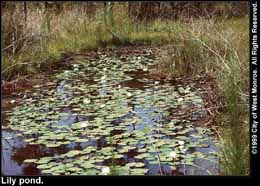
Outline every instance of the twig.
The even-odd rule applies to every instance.
[[[160,157],[158,151],[152,142],[152,146],[156,153],[157,158],[159,166],[160,174],[161,175],[163,175],[161,163]],[[150,135],[149,135],[151,142],[152,140],[152,139]]]
[[[209,175],[212,175],[212,173],[208,169],[199,166],[195,164],[193,164],[189,166],[192,166],[203,170],[206,171]],[[185,163],[184,163],[185,166]],[[189,165],[189,164],[188,165]]]
[[[17,63],[19,62],[15,63],[4,70],[1,72],[3,73],[16,66],[17,65],[25,65],[32,64],[35,62],[28,62],[24,63],[26,62],[21,63]]]
[[[200,108],[196,108],[190,111],[191,112],[185,115],[177,116],[172,116],[175,118],[184,118],[191,115],[195,112],[199,110],[204,108],[205,107],[198,107]],[[216,109],[228,107],[228,105],[221,105],[223,106],[218,106],[205,108],[208,112],[210,111],[211,112],[211,116],[213,114],[210,110],[212,109]],[[237,104],[237,106],[240,106],[247,105],[249,104]]]
[[[231,71],[229,67],[225,62],[226,60],[216,52],[209,47],[208,45],[203,42],[198,38],[194,39],[200,42],[200,43],[213,53],[220,58],[222,62],[229,72],[230,74],[231,72]]]
[[[25,39],[33,36],[29,35],[25,35],[27,36],[22,37],[17,40],[13,42],[11,42],[13,43],[2,49],[2,51],[3,51],[13,46],[18,42],[23,39]]]
[[[160,157],[158,151],[154,146],[153,144],[152,146],[154,149],[156,153],[158,161],[160,173],[160,175],[163,175],[162,170],[161,162]]]
[[[200,108],[196,108],[190,111],[191,112],[185,115],[177,116],[173,118],[184,118],[191,115],[195,112],[201,109],[203,109],[203,107],[198,107]]]
[[[210,120],[203,124],[205,126],[207,126],[212,122],[214,117],[213,116]]]

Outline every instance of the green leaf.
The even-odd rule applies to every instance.
[[[132,169],[130,169],[130,174],[133,175],[143,175],[147,173],[148,171],[148,169],[136,168]]]
[[[37,159],[28,159],[24,160],[24,163],[33,163],[37,162]]]
[[[72,124],[71,128],[74,129],[78,129],[85,128],[89,125],[88,121],[83,121],[81,122],[80,122]]]

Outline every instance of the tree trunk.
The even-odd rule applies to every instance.
[[[50,19],[48,9],[49,6],[47,5],[49,5],[48,2],[45,2],[45,14],[46,18],[45,16],[46,22],[46,29],[48,30],[46,30],[49,34],[50,30]]]
[[[107,2],[104,2],[104,6],[103,17],[105,26],[107,26]]]
[[[9,28],[12,28],[10,29],[12,37],[11,39],[12,49],[12,53],[15,54],[16,46],[15,48],[16,36],[16,32],[14,20],[14,14],[15,6],[14,2],[10,2],[9,6],[8,8],[10,13],[9,16],[10,14],[9,23]]]
[[[26,30],[27,28],[27,4],[25,1],[23,5],[24,5],[24,26]]]

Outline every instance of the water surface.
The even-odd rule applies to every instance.
[[[155,66],[155,60],[150,57],[151,52],[147,51],[143,56],[130,56],[122,58],[116,57],[100,56],[99,60],[74,60],[70,69],[57,72],[50,82],[35,87],[16,107],[4,111],[4,124],[8,129],[2,129],[2,170],[4,175],[39,175],[43,174],[52,175],[103,175],[103,167],[110,167],[111,173],[118,175],[198,175],[218,174],[218,160],[216,156],[217,150],[214,139],[207,128],[195,126],[188,119],[170,117],[172,112],[193,108],[203,111],[203,101],[198,92],[194,87],[178,85],[173,81],[156,81],[149,77],[149,70]]]

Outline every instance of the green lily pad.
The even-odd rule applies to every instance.
[[[37,159],[28,159],[24,160],[24,163],[33,163],[37,162]]]
[[[58,147],[62,144],[55,143],[57,144],[46,144],[46,147],[52,148],[53,147]]]
[[[133,162],[131,163],[127,163],[126,166],[131,168],[132,167],[143,167],[146,165],[144,163],[140,162]]]
[[[89,125],[88,121],[83,121],[81,122],[80,122],[72,124],[71,128],[74,129],[78,129],[85,128]]]
[[[130,174],[133,175],[145,175],[148,171],[148,169],[138,168],[134,168],[136,169],[130,169]]]

